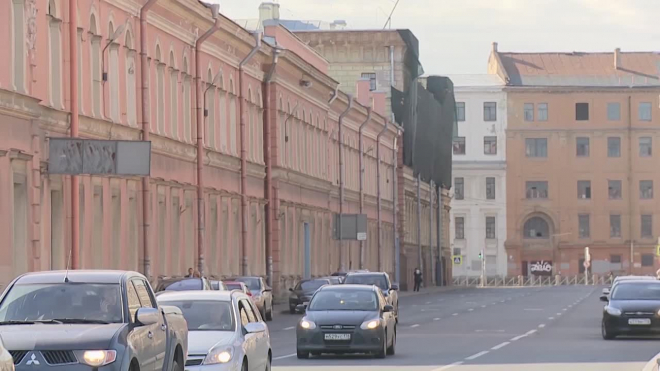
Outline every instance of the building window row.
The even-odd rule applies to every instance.
[[[539,121],[548,121],[548,103],[540,103],[536,104],[536,116],[535,113],[535,103],[524,103],[524,120],[528,122]]]
[[[484,155],[496,155],[498,150],[497,141],[497,136],[483,136]],[[453,155],[466,155],[466,137],[455,137],[453,140]]]
[[[652,106],[651,102],[641,102],[638,104],[637,117],[639,121],[652,121]],[[589,121],[589,103],[583,102],[575,103],[575,121]],[[607,113],[608,121],[621,121],[621,105],[617,102],[611,102],[607,104]]]
[[[546,158],[548,155],[548,149],[547,138],[525,138],[525,151],[526,157],[535,158]],[[652,157],[653,153],[653,142],[652,137],[638,137],[639,157]],[[607,137],[607,156],[613,158],[621,157],[621,137]],[[590,137],[576,137],[576,157],[590,157]],[[454,154],[456,154],[456,147]]]
[[[653,238],[653,214],[642,214],[640,217],[640,237],[646,239]],[[579,238],[584,239],[591,238],[590,229],[590,214],[578,214],[578,228]],[[620,214],[611,214],[609,217],[609,227],[610,232],[609,234],[610,238],[621,238],[622,236],[621,228],[622,218]]]
[[[487,122],[497,121],[497,102],[483,102],[483,120]],[[466,102],[456,102],[456,106],[455,112],[456,116],[456,120],[460,122],[466,121]]]
[[[548,181],[526,181],[526,199],[548,199]],[[590,180],[577,180],[577,199],[592,199],[592,189]],[[639,180],[639,199],[644,200],[648,200],[653,199],[653,180]],[[611,200],[615,200],[622,199],[622,180],[608,180],[608,198]]]
[[[496,217],[492,216],[485,216],[485,233],[486,239],[496,239]],[[454,223],[455,239],[461,240],[465,240],[465,218],[461,216],[454,217]]]
[[[488,200],[496,200],[496,186],[495,177],[486,177],[485,180],[485,198]],[[465,194],[465,181],[463,177],[454,177],[454,199],[459,200],[464,200]]]

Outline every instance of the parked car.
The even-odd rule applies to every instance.
[[[262,277],[254,276],[247,276],[245,277],[236,277],[230,280],[245,283],[252,293],[252,298],[262,315],[267,321],[271,321],[273,318],[273,303],[272,288],[270,288]]]
[[[397,323],[399,319],[398,292],[398,285],[392,283],[388,274],[384,272],[371,272],[367,273],[361,272],[359,273],[349,273],[344,280],[344,284],[351,284],[374,285],[381,289],[382,293],[386,299],[388,304],[394,308],[394,313]]]
[[[223,281],[217,280],[211,280],[209,281],[212,289],[218,291],[227,291],[229,290],[227,286],[225,285]]]
[[[369,272],[368,270],[365,269],[361,270],[352,270],[345,272],[335,272],[330,275],[334,277],[338,277],[341,279],[341,283],[343,283],[345,279],[346,276],[350,273],[365,273]]]
[[[171,276],[169,277],[160,277],[157,284],[155,292],[159,294],[164,291],[180,291],[203,290],[212,290],[211,284],[207,278],[203,277],[200,278],[196,277],[189,277]]]
[[[188,345],[188,332],[185,319],[177,307],[158,306],[150,285],[144,276],[136,272],[79,270],[73,271],[52,271],[28,273],[16,278],[5,291],[0,300],[0,320],[4,344],[12,355],[14,363],[18,369],[37,370],[42,368],[34,366],[41,364],[45,368],[73,369],[134,370],[165,370],[184,371]],[[67,366],[71,364],[80,364],[84,366]]]
[[[658,317],[660,312],[660,280],[623,280],[614,285],[610,295],[601,295],[600,300],[607,303],[604,307],[601,327],[602,337],[607,340],[613,339],[619,335],[644,334],[660,334],[660,321]]]
[[[2,338],[0,335],[0,371],[14,371],[15,369],[12,355],[8,352],[4,346],[4,343],[2,342]]]
[[[306,279],[299,282],[294,288],[290,288],[289,303],[290,314],[296,314],[296,307],[300,304],[310,303],[309,302],[313,294],[321,287],[325,285],[331,285],[331,281],[328,279]]]
[[[238,291],[189,291],[185,292],[168,292],[158,296],[158,302],[162,305],[175,306],[180,308],[187,322],[189,334],[189,354],[185,367],[187,371],[222,370],[249,370],[262,371],[271,369],[272,354],[268,329],[258,313],[256,308],[247,295]]]
[[[343,279],[337,276],[329,276],[327,277],[320,277],[320,279],[328,279],[332,285],[339,284],[343,283]]]
[[[395,353],[396,339],[396,320],[393,314],[393,307],[387,303],[380,289],[374,286],[344,284],[344,285],[323,286],[315,293],[307,307],[301,306],[306,315],[299,321],[296,332],[297,340],[297,358],[305,359],[312,355],[319,355],[323,353],[372,353],[378,358],[384,358]]]

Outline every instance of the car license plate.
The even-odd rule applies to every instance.
[[[647,318],[639,318],[635,319],[629,319],[628,322],[629,325],[649,325],[651,324],[651,320]]]
[[[324,337],[325,340],[336,341],[346,341],[351,339],[351,334],[325,334]]]

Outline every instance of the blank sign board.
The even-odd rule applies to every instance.
[[[49,138],[49,160],[48,171],[52,174],[84,175],[150,176],[150,166],[151,143],[146,141],[92,140],[65,138]]]
[[[341,239],[339,236],[339,214],[334,214],[334,239],[339,240],[358,240],[362,241],[367,239],[367,218],[366,214],[341,214]]]

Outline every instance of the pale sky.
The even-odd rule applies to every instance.
[[[619,47],[624,51],[660,51],[660,0],[401,0],[393,16],[392,28],[408,28],[419,38],[421,58],[426,74],[486,73],[486,65],[492,42],[497,40],[500,51],[522,52],[575,51],[593,52],[600,51],[610,52]],[[290,19],[331,21],[339,19],[346,20],[349,28],[362,29],[382,29],[396,0],[278,0],[281,6],[281,19]],[[204,0],[221,4],[221,13],[233,19],[258,18],[258,7],[262,0]]]

